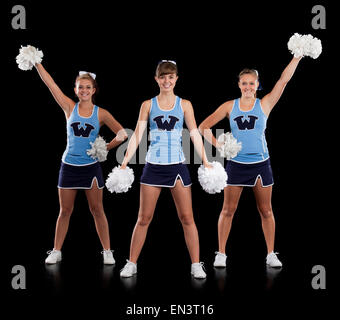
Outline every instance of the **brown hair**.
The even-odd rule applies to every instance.
[[[157,66],[155,75],[157,76],[155,77],[159,77],[163,75],[170,74],[174,74],[178,75],[178,71],[177,66],[174,62],[166,61],[161,61]]]
[[[99,90],[98,85],[96,81],[89,73],[84,73],[86,74],[78,75],[76,78],[75,83],[75,87],[77,82],[77,81],[82,79],[89,80],[91,81],[93,88],[95,88],[96,89],[94,94],[92,96],[92,103],[95,104],[95,96],[97,95],[98,91]]]

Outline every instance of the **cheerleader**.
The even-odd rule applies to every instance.
[[[253,69],[245,69],[240,72],[238,84],[241,92],[241,97],[224,103],[212,114],[203,121],[199,127],[200,131],[206,139],[219,150],[222,146],[212,133],[211,128],[220,121],[228,117],[232,134],[242,145],[241,151],[233,158],[227,161],[226,170],[228,176],[227,185],[224,190],[224,201],[218,222],[218,243],[219,249],[216,253],[214,267],[225,267],[227,258],[225,250],[233,219],[242,191],[244,187],[252,187],[255,195],[258,210],[261,217],[263,231],[267,248],[266,264],[272,267],[281,267],[282,264],[274,250],[275,222],[271,202],[273,177],[265,135],[266,123],[270,113],[280,98],[288,82],[293,75],[302,57],[294,57],[284,70],[281,76],[270,93],[266,95],[261,99],[255,98],[259,85],[259,76],[257,71]]]
[[[116,135],[114,139],[104,146],[106,152],[117,146],[127,138],[126,132],[117,120],[106,110],[94,104],[94,98],[97,89],[96,74],[81,71],[75,81],[74,91],[78,102],[66,96],[57,85],[41,63],[42,53],[33,47],[29,46],[21,49],[17,61],[21,70],[29,70],[34,66],[42,79],[65,114],[67,131],[67,146],[62,158],[58,183],[60,210],[56,225],[53,251],[49,251],[45,263],[54,264],[62,260],[61,250],[67,233],[76,195],[79,189],[84,189],[90,210],[93,216],[97,233],[101,242],[104,264],[115,264],[110,244],[109,229],[102,202],[104,182],[102,171],[97,158],[92,155],[96,153],[91,148],[95,143],[101,126],[105,125],[113,131]],[[33,60],[38,56],[39,60]]]
[[[177,64],[173,61],[164,60],[159,63],[156,70],[155,78],[160,90],[159,95],[142,103],[136,128],[129,142],[126,154],[120,169],[125,169],[129,161],[137,149],[148,123],[150,128],[150,145],[146,157],[146,161],[140,181],[140,206],[137,221],[133,231],[130,248],[130,257],[120,274],[121,277],[130,277],[137,273],[137,261],[145,241],[149,225],[153,217],[156,204],[162,188],[169,188],[175,203],[178,215],[183,228],[185,240],[191,259],[191,273],[194,278],[205,278],[206,274],[203,269],[203,264],[199,258],[199,238],[193,215],[191,195],[191,180],[182,148],[182,136],[183,122],[185,122],[196,150],[201,157],[205,167],[212,168],[206,158],[201,136],[198,131],[191,102],[175,95],[174,90],[178,77]]]

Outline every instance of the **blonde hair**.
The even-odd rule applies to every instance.
[[[255,76],[258,81],[259,77],[258,72],[256,69],[250,69],[246,68],[244,69],[240,72],[238,77],[240,81],[240,79],[241,77],[246,74],[251,74]]]
[[[246,74],[250,74],[255,76],[257,81],[258,81],[259,86],[258,87],[260,86],[259,81],[259,75],[257,70],[255,69],[250,69],[246,68],[244,69],[240,72],[238,78],[240,82],[241,77]],[[257,94],[255,91],[254,97],[257,98]],[[257,89],[260,90],[262,89]]]

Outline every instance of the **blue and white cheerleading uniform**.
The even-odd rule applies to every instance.
[[[91,189],[95,178],[97,180],[97,184],[100,189],[104,187],[104,181],[101,168],[99,162],[88,155],[87,150],[91,148],[90,142],[94,142],[98,135],[100,127],[98,116],[99,106],[94,106],[91,116],[87,117],[83,117],[79,115],[78,106],[77,102],[66,124],[67,130],[67,145],[63,155],[59,175],[58,188],[73,189]]]
[[[274,182],[265,135],[265,133],[267,118],[262,109],[259,99],[256,99],[254,104],[251,110],[246,111],[240,110],[240,99],[235,99],[233,107],[229,117],[231,132],[238,142],[242,142],[242,148],[238,155],[227,162],[226,169],[228,176],[227,184],[234,186],[255,186],[257,179],[260,178],[263,187],[271,186]]]
[[[191,186],[191,181],[189,171],[187,167],[184,163],[185,159],[182,147],[182,136],[184,113],[181,104],[181,99],[176,96],[174,106],[168,110],[164,110],[159,107],[157,97],[151,98],[151,105],[149,115],[150,137],[150,145],[146,157],[146,161],[140,181],[143,184],[164,187],[174,187],[178,178],[181,179],[183,186]]]

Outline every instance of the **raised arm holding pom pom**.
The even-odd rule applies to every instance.
[[[262,227],[267,247],[267,253],[266,264],[272,267],[282,267],[281,262],[274,251],[275,222],[271,204],[273,177],[265,135],[266,124],[268,116],[280,98],[287,84],[292,77],[302,57],[312,52],[314,59],[322,50],[316,42],[317,48],[300,46],[299,41],[299,51],[294,51],[295,55],[284,70],[270,93],[259,99],[255,96],[259,86],[259,76],[257,71],[253,69],[244,69],[239,75],[238,85],[241,92],[241,97],[224,103],[213,113],[202,122],[199,128],[205,139],[219,149],[223,149],[223,139],[216,140],[210,128],[226,117],[229,121],[232,135],[241,146],[236,156],[231,157],[227,163],[226,170],[228,175],[227,186],[224,190],[224,201],[218,222],[218,250],[215,257],[214,267],[226,267],[226,245],[230,231],[234,214],[237,208],[242,191],[245,186],[252,187],[262,222]]]

